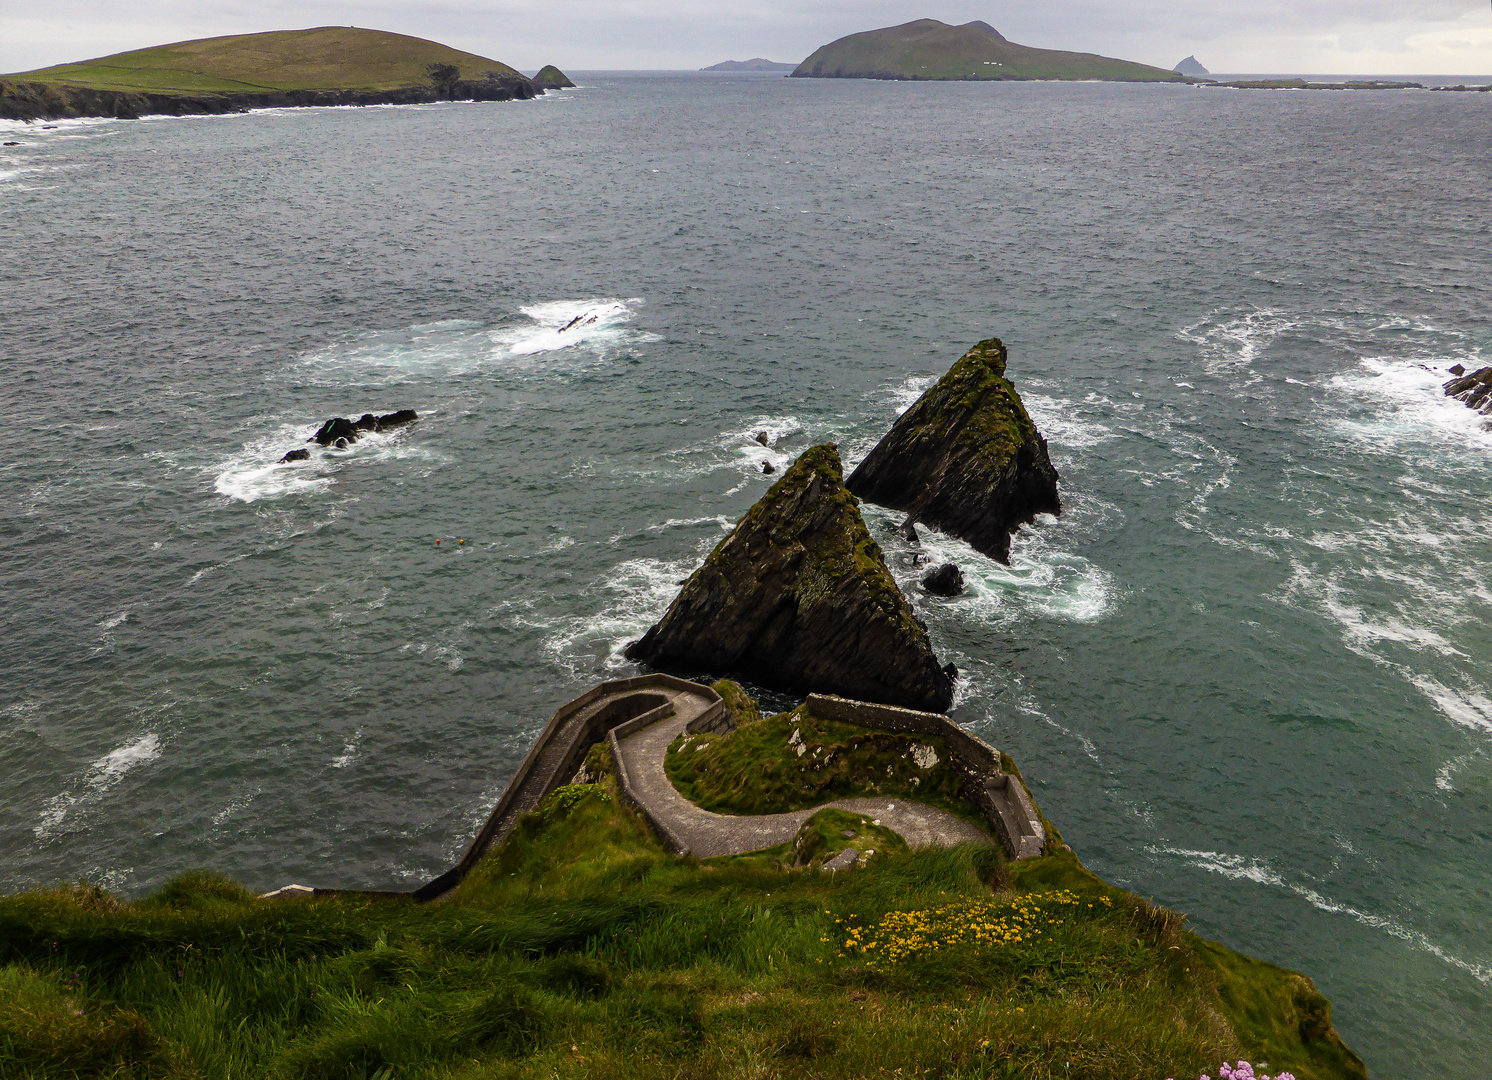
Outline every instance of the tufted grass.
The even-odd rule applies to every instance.
[[[1223,1058],[1264,1054],[1302,1079],[1363,1076],[1314,1001],[1315,1028],[1294,1015],[1306,980],[1199,941],[1172,915],[1098,881],[1069,854],[1009,865],[988,849],[884,852],[863,868],[828,876],[755,855],[701,862],[670,857],[602,785],[556,791],[446,901],[431,904],[356,895],[265,902],[218,876],[186,874],[145,899],[125,903],[91,887],[37,891],[0,899],[0,1077],[397,1078],[964,1077],[1194,1077]],[[1013,905],[1062,913],[1046,939],[916,951],[888,964],[843,947],[843,925],[877,926],[891,914],[953,908],[993,912]],[[1049,900],[1068,889],[1074,902]]]

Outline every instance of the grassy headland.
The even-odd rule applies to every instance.
[[[423,39],[377,30],[336,26],[185,41],[5,76],[0,82],[0,115],[33,118],[24,111],[28,107],[37,115],[128,115],[142,110],[175,111],[173,105],[206,112],[273,104],[368,104],[380,101],[439,100],[459,95],[491,99],[533,96],[533,84],[508,64]]]
[[[1066,852],[1011,865],[993,847],[911,852],[886,842],[867,865],[831,876],[766,853],[700,862],[670,856],[604,783],[555,791],[442,903],[354,896],[265,901],[220,878],[188,874],[143,901],[124,902],[85,886],[0,899],[0,1076],[369,1078],[871,1076],[1083,1078],[1197,1076],[1226,1057],[1265,1061],[1304,1080],[1365,1076],[1330,1026],[1330,1007],[1305,978],[1203,941],[1186,931],[1181,918],[1100,882]],[[799,840],[839,835],[840,820],[810,820]]]
[[[932,19],[921,19],[905,24],[849,35],[819,48],[797,67],[792,77],[864,78],[902,80],[1046,80],[1185,81],[1177,72],[1093,54],[1034,48],[1010,42],[982,20],[954,26]]]

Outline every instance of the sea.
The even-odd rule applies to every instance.
[[[261,111],[235,116],[3,125],[0,155],[0,598],[0,890],[85,879],[133,897],[192,867],[220,871],[259,891],[285,885],[415,888],[458,858],[553,709],[598,681],[637,673],[621,650],[662,614],[682,581],[799,452],[831,440],[851,466],[972,343],[995,335],[1060,472],[1063,513],[1021,529],[1005,566],[928,529],[923,550],[963,568],[969,591],[953,600],[927,596],[893,514],[867,505],[864,516],[944,659],[962,671],[953,718],[1016,758],[1042,807],[1089,868],[1186,916],[1195,932],[1310,976],[1334,1004],[1336,1026],[1377,1077],[1481,1078],[1492,1043],[1492,430],[1440,389],[1451,367],[1492,364],[1492,94],[1238,91],[1167,85],[896,83],[738,76],[592,74],[535,102]],[[417,409],[418,424],[282,465],[325,418]]]

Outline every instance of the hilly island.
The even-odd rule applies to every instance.
[[[807,448],[707,557],[657,624],[627,651],[645,670],[594,686],[555,711],[457,865],[411,893],[290,884],[258,897],[227,877],[187,871],[150,896],[127,900],[84,882],[0,898],[0,1077],[403,1078],[1031,1078],[1041,1080],[1230,1076],[1237,1080],[1366,1080],[1365,1068],[1333,1029],[1330,1005],[1307,977],[1242,955],[1190,931],[1183,917],[1096,877],[1037,806],[1016,761],[946,716],[958,672],[939,658],[864,521],[855,489],[909,513],[902,534],[938,527],[1004,553],[1019,526],[1059,507],[1046,444],[1007,377],[1006,346],[996,337],[979,342],[887,434],[849,487],[833,443]],[[415,415],[331,419],[312,442],[390,422],[409,430]],[[748,683],[703,675],[710,668],[798,698],[789,709],[766,716]]]
[[[954,26],[932,19],[920,19],[901,25],[848,35],[817,49],[791,75],[796,78],[858,78],[896,80],[1077,80],[1171,82],[1185,79],[1173,71],[1099,55],[1035,48],[1008,41],[993,27],[981,20]]]
[[[411,104],[447,100],[501,101],[533,98],[544,89],[507,64],[420,38],[371,29],[331,26],[185,41],[0,77],[0,118],[28,120],[97,115],[125,119],[147,114],[185,115],[236,112],[250,108],[327,105]],[[564,76],[554,68],[545,85],[560,86]]]

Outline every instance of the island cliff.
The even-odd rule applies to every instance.
[[[984,554],[1008,563],[1010,532],[1039,513],[1060,513],[1056,471],[1048,456],[1047,445],[1005,374],[1007,351],[1000,339],[990,338],[975,345],[906,412],[850,476],[847,487],[856,497],[909,514],[909,521],[919,521],[962,538]]]
[[[951,706],[954,671],[938,664],[924,627],[895,583],[860,516],[856,500],[844,486],[838,449],[830,443],[806,451],[689,578],[661,621],[626,649],[626,657],[656,666],[737,673],[769,687],[791,692],[817,691],[941,713]]]
[[[498,61],[406,35],[349,27],[321,27],[313,29],[230,36],[174,43],[0,78],[0,118],[26,120],[90,116],[130,119],[149,114],[180,115],[242,112],[252,108],[339,105],[412,104],[451,100],[501,101],[533,98],[542,91],[515,69]]]

